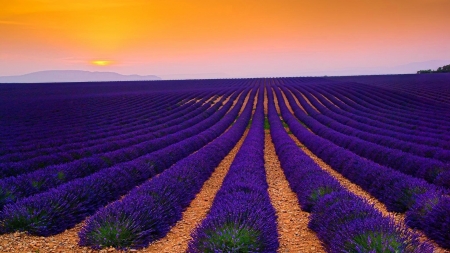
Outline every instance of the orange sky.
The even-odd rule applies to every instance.
[[[416,62],[435,60],[450,60],[450,0],[342,0],[188,0],[9,0],[0,0],[0,75],[12,75],[51,69],[72,69],[113,71],[124,74],[151,74],[160,75],[187,74],[224,77],[342,74],[385,73],[396,66]],[[101,61],[106,64],[92,65],[91,61]]]

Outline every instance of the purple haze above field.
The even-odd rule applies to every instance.
[[[371,1],[349,0],[338,1],[330,0],[258,0],[219,0],[215,1],[199,0],[184,1],[180,0],[151,1],[137,0],[77,0],[17,0],[3,2],[0,11],[0,76],[22,75],[45,70],[74,70],[112,72],[128,75],[156,75],[164,79],[273,76],[342,75],[412,73],[420,69],[433,69],[450,63],[450,33],[448,32],[450,0],[389,0]]]

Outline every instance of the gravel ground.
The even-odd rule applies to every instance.
[[[386,206],[359,186],[353,183],[347,179],[339,173],[334,170],[327,164],[322,160],[316,156],[308,149],[294,136],[290,135],[291,137],[301,149],[317,163],[321,168],[339,181],[341,185],[348,189],[349,191],[362,198],[366,199],[369,203],[373,204],[375,208],[379,210],[384,216],[388,216],[393,219],[394,219],[396,223],[404,223],[405,217],[405,213],[396,213],[387,211]],[[410,229],[408,230],[414,231],[421,235],[423,241],[429,240],[436,248],[435,252],[440,253],[450,253],[450,250],[447,250],[440,247],[435,243],[427,238],[420,230]],[[289,110],[293,111],[292,110],[288,104]],[[277,108],[278,112],[279,110],[278,106]]]
[[[219,96],[214,100],[211,99],[207,101],[204,103],[213,102],[214,104],[221,100],[223,96]],[[225,102],[222,104],[226,104],[226,103],[230,98],[231,97],[227,97],[224,101]]]
[[[296,103],[301,110],[303,110],[304,113],[307,114],[306,110],[303,107],[300,103],[296,96],[290,91],[287,92],[290,92],[292,96],[296,102]],[[282,90],[280,90],[281,94],[282,94],[285,101],[288,106],[288,109],[292,112],[290,113],[294,114],[292,109],[289,105],[289,103],[286,97],[286,96]]]
[[[303,98],[311,107],[312,108],[317,112],[320,113],[318,109],[315,109],[317,108],[313,105],[312,104],[309,100],[303,93],[299,92],[302,96]],[[296,100],[297,102],[299,101],[297,100]]]
[[[347,103],[343,101],[336,96],[333,96],[334,98],[344,104],[348,104]],[[346,99],[351,101],[355,103],[357,102],[354,102],[351,98],[347,97],[345,97]]]
[[[310,252],[325,252],[315,233],[307,227],[309,219],[309,213],[302,211],[298,202],[296,194],[292,191],[286,178],[282,170],[277,156],[275,152],[275,148],[268,130],[266,130],[265,141],[265,149],[264,154],[267,179],[269,187],[268,192],[278,217],[277,219],[280,244],[279,253]]]
[[[279,253],[310,252],[325,252],[319,240],[314,232],[308,228],[309,217],[309,213],[301,210],[296,194],[291,189],[281,167],[269,130],[266,130],[264,155],[267,180],[269,187],[268,192],[277,214],[277,222],[280,244]],[[268,104],[267,95],[264,102],[266,116],[268,112]],[[274,98],[275,106],[279,114],[279,106],[275,95]]]
[[[81,230],[82,224],[80,224],[75,227],[60,234],[54,236],[46,237],[31,236],[24,233],[5,234],[0,236],[0,252],[31,252],[35,253],[48,252],[56,252],[60,253],[67,252],[81,252],[85,253],[90,252],[99,252],[85,248],[80,248],[78,245],[78,235],[77,233]],[[110,252],[107,250],[102,250],[101,252]]]
[[[316,99],[318,103],[322,105],[324,107],[326,107],[315,95],[311,94],[310,95]]]
[[[217,192],[219,190],[232,162],[240,148],[249,130],[247,130],[237,144],[218,166],[212,175],[205,183],[200,191],[187,209],[183,213],[183,217],[170,231],[166,237],[150,245],[149,247],[139,251],[140,252],[162,252],[166,253],[177,252],[185,252],[191,238],[190,234],[201,222],[206,216],[212,205],[212,203]]]
[[[280,248],[277,252],[325,252],[314,232],[307,228],[309,214],[301,210],[295,195],[290,188],[279,164],[269,132],[266,129],[265,152],[265,163],[270,197],[278,216],[278,227],[280,235]],[[219,189],[233,159],[247,134],[247,130],[244,136],[220,164],[209,180],[206,181],[201,191],[183,214],[183,219],[176,224],[165,238],[152,244],[148,248],[141,250],[131,250],[128,252],[182,252],[187,248],[187,244],[190,239],[190,234],[206,215],[210,208],[215,195]],[[81,229],[83,222],[75,227],[55,236],[45,237],[30,236],[25,233],[18,233],[0,235],[0,252],[34,252],[81,252],[85,253],[92,252],[122,252],[111,248],[98,251],[79,247],[77,234]],[[358,186],[352,183],[334,170],[300,143],[294,136],[290,135],[303,151],[307,154],[325,171],[334,177],[345,187],[355,194],[366,199],[385,215],[390,216],[398,222],[403,222],[405,215],[388,212],[383,204]],[[437,247],[436,253],[450,253],[450,251]],[[265,98],[265,111],[267,114],[267,98]],[[276,108],[279,112],[278,104],[275,97]],[[248,101],[249,95],[244,100]],[[254,107],[257,105],[255,100]]]
[[[341,109],[340,107],[339,107],[326,97],[324,96],[321,97],[326,100],[333,105],[338,108]]]
[[[88,253],[93,252],[97,252],[101,253],[108,252],[122,252],[124,251],[119,251],[112,248],[100,250],[100,251],[91,249],[86,247],[79,247],[78,244],[79,239],[78,237],[78,233],[81,229],[84,223],[82,222],[73,228],[54,236],[46,237],[42,237],[29,235],[25,232],[18,232],[11,234],[0,235],[0,252],[40,253],[45,252],[57,253],[74,252]],[[185,226],[192,226],[191,222],[187,221],[185,223],[177,224],[174,228],[178,226],[178,231]],[[159,252],[157,251],[150,251],[145,249],[143,250],[132,250],[129,252]],[[236,150],[236,146],[227,157],[238,151]],[[172,241],[173,245],[182,244],[177,241]],[[222,164],[223,162],[218,166],[227,166],[226,163]],[[249,93],[245,99],[245,103],[249,98]],[[241,112],[245,109],[242,105]],[[167,252],[178,252],[176,251],[164,251]],[[168,246],[169,244],[165,243],[164,245]],[[210,197],[213,198],[215,194]],[[201,207],[198,208],[200,211]],[[187,236],[189,236],[189,232]]]
[[[290,136],[299,147],[318,164],[321,168],[332,176],[339,181],[341,185],[348,189],[349,191],[358,196],[365,199],[370,203],[384,215],[394,219],[396,223],[404,223],[405,218],[405,214],[401,213],[388,212],[386,206],[359,186],[353,183],[347,179],[339,173],[334,170],[327,164],[322,160],[316,156],[299,141],[296,137],[291,134]],[[450,250],[447,250],[440,247],[435,243],[427,238],[420,230],[410,229],[409,230],[419,233],[423,241],[430,241],[436,248],[435,253],[450,253]],[[275,96],[275,102],[277,111],[280,111]],[[292,109],[288,103],[286,103],[289,110],[293,113]],[[285,95],[282,93],[285,100],[287,102]],[[288,127],[285,131],[289,132]],[[298,100],[296,99],[296,100],[298,104]]]
[[[404,223],[405,214],[401,213],[388,212],[386,206],[359,186],[353,183],[337,172],[335,171],[327,164],[322,160],[316,156],[301,143],[292,134],[291,137],[301,149],[315,161],[321,168],[339,181],[341,185],[348,189],[349,191],[358,196],[365,199],[370,203],[377,209],[385,216],[389,216],[390,218],[394,219],[396,223]],[[450,253],[450,251],[440,247],[434,242],[430,241],[436,248],[435,252],[440,253]],[[420,234],[423,240],[429,240],[420,230],[408,229],[414,231]]]

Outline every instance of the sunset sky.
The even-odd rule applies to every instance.
[[[44,70],[65,69],[100,71],[112,71],[124,74],[132,74],[168,76],[179,74],[187,74],[203,77],[232,77],[330,75],[386,73],[399,66],[416,62],[450,60],[450,1],[445,0],[225,0],[15,0],[0,0],[0,76],[15,75]]]

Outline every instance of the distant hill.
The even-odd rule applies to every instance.
[[[123,75],[113,72],[95,72],[76,70],[52,70],[48,71],[43,71],[31,73],[23,75],[13,76],[0,76],[0,83],[35,83],[58,82],[73,82],[106,81],[127,81],[150,80],[161,80],[161,78],[157,76],[153,75],[148,75],[144,76],[138,75]]]

